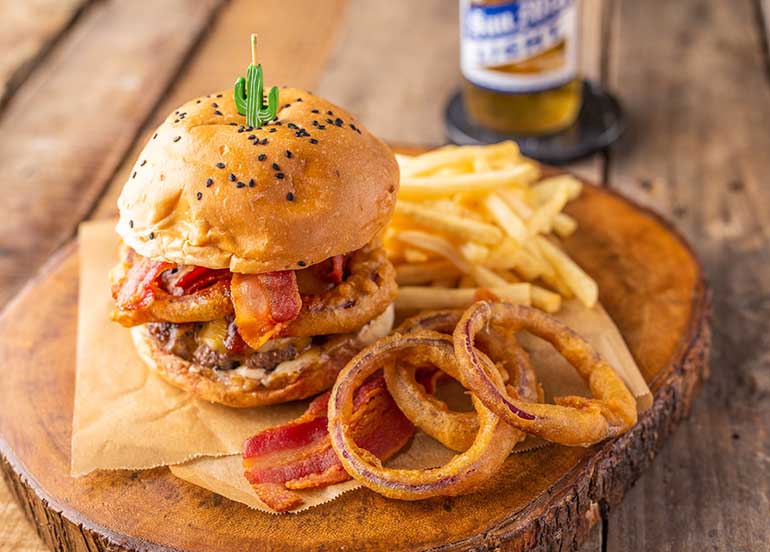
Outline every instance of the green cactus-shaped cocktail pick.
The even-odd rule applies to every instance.
[[[267,105],[264,104],[263,89],[263,71],[261,65],[256,64],[256,34],[251,34],[252,63],[248,66],[246,78],[240,76],[236,81],[234,87],[234,99],[236,107],[239,113],[246,116],[247,125],[257,129],[275,117],[278,110],[278,88],[274,86],[269,92]]]

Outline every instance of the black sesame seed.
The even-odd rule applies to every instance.
[[[284,173],[279,172],[275,174],[275,177],[280,180],[284,179],[285,176]]]
[[[334,122],[335,125],[339,127],[340,127],[343,125],[344,121],[340,118],[336,118]]]
[[[289,201],[293,201],[294,199],[294,195],[292,192],[288,192],[286,196],[286,199]]]
[[[237,126],[237,123],[233,122],[230,122],[229,125],[232,126]]]
[[[175,119],[174,122],[175,123],[179,123],[179,119]]]
[[[318,142],[318,140],[314,138],[312,138],[308,141],[312,144],[317,144]]]
[[[296,129],[298,128],[296,124],[292,123],[288,123],[287,126],[288,128],[292,129]]]
[[[264,161],[265,160],[267,156],[265,154],[261,154],[258,156],[258,160],[260,161]]]
[[[324,125],[318,125],[318,129],[321,130],[325,130],[326,128],[326,126]]]
[[[221,98],[224,96],[221,94],[216,95],[217,98]]]
[[[288,158],[292,158],[293,156],[292,152],[290,150],[286,150],[285,153],[286,157]]]
[[[248,183],[248,186],[252,188],[255,186],[255,182],[254,179],[250,179]]]
[[[247,185],[243,182],[239,181],[236,185],[237,188],[242,188],[246,186]]]
[[[243,133],[244,132],[244,128],[242,127],[240,128],[239,128],[237,132],[239,133]]]
[[[245,130],[248,132],[250,132],[254,130],[255,129],[251,126],[247,126],[246,128],[245,126]]]
[[[301,102],[304,100],[300,97],[299,97],[297,98],[296,99],[297,102]]]
[[[277,129],[275,128],[270,128],[268,132],[271,133],[273,133],[277,131]]]
[[[225,163],[222,162],[218,162],[216,165],[216,167],[221,169],[225,168]]]
[[[220,106],[215,102],[212,102],[212,107],[217,108]]]
[[[310,111],[313,113],[317,113],[316,114],[320,113],[318,109],[314,109]]]
[[[332,119],[328,118],[325,119],[326,123],[332,124],[335,122]]]
[[[197,192],[196,197],[199,200],[201,200],[203,195],[202,192]]]
[[[334,111],[327,111],[326,114],[329,115],[334,115]]]
[[[253,134],[252,134],[248,136],[247,139],[252,140],[253,140],[257,137]]]
[[[282,121],[277,121],[276,119],[278,118],[274,119],[275,123],[274,124],[278,126],[282,126],[283,125]]]
[[[280,171],[280,167],[277,163],[273,163],[272,166],[273,169],[277,171]]]
[[[260,142],[262,146],[263,145],[267,145],[268,143],[268,142],[267,138],[265,138]]]
[[[297,262],[298,266],[302,267],[306,266],[306,262],[302,260],[301,260]]]
[[[181,136],[177,136],[173,138],[173,142],[178,142],[181,138]]]
[[[232,182],[236,181],[237,180],[236,176],[232,173],[228,176],[228,179]]]
[[[206,181],[206,187],[211,187],[213,185],[214,181],[212,178],[208,178]]]
[[[153,136],[152,139],[156,139],[158,135],[157,131]]]
[[[133,220],[129,220],[128,224],[130,229],[134,227],[134,223]]]
[[[221,116],[223,115],[221,111],[217,110],[215,110],[215,115]]]
[[[202,101],[203,100],[196,100],[196,104],[200,104]]]
[[[313,120],[312,123],[312,125],[317,127],[318,126],[318,122],[317,120]]]
[[[252,142],[252,145],[256,145],[255,146],[260,144],[260,141],[257,139]]]
[[[155,236],[154,232],[150,232],[149,237],[149,239],[153,240],[154,238],[155,240]]]
[[[141,161],[139,166],[142,167],[146,164],[146,160],[143,160]]]
[[[134,171],[131,177],[133,180],[136,176],[137,172],[135,171]]]

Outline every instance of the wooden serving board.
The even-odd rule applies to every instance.
[[[77,242],[63,248],[9,305],[0,318],[0,364],[4,373],[0,393],[0,448],[3,472],[11,490],[50,548],[74,550],[361,550],[570,549],[583,540],[604,509],[618,503],[689,409],[698,383],[704,375],[710,340],[708,323],[709,299],[698,262],[686,244],[663,220],[614,194],[589,184],[567,211],[579,220],[580,230],[565,243],[570,254],[599,281],[602,302],[616,322],[655,396],[654,405],[631,431],[620,438],[587,449],[552,446],[515,456],[481,491],[468,496],[412,502],[391,501],[365,489],[353,491],[332,502],[297,515],[270,516],[177,479],[165,468],[142,471],[101,472],[77,479],[69,477],[71,419],[74,384],[78,270]]]

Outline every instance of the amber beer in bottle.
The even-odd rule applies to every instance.
[[[574,121],[580,108],[582,87],[578,75],[578,39],[579,9],[578,0],[460,0],[461,70],[463,77],[463,98],[465,109],[472,121],[484,127],[505,133],[532,135],[554,133],[569,127]]]

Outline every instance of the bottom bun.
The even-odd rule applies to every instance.
[[[201,399],[230,406],[243,408],[269,405],[307,398],[331,388],[339,372],[353,356],[366,346],[389,333],[393,324],[394,313],[392,303],[386,310],[355,333],[332,336],[322,345],[314,346],[294,359],[280,364],[270,371],[248,369],[244,367],[228,370],[215,370],[184,359],[163,349],[162,345],[152,336],[144,325],[131,328],[132,339],[142,360],[163,379]]]

